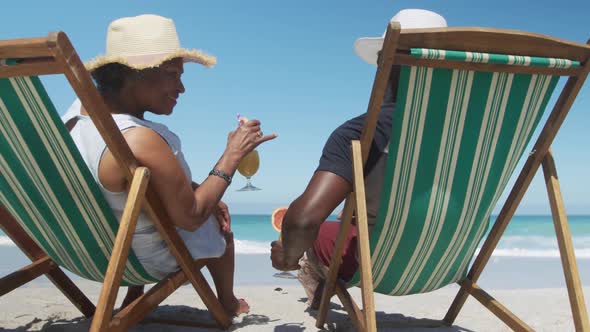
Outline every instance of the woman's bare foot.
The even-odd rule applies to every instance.
[[[249,305],[244,298],[238,300],[239,304],[239,308],[237,312],[236,311],[236,316],[237,316],[241,314],[245,314],[249,313],[250,309]]]
[[[226,306],[226,305],[222,303],[228,315],[232,316],[233,317],[239,316],[241,314],[245,314],[249,312],[250,308],[248,304],[245,300],[246,299],[240,299],[234,298],[234,300],[231,304]]]

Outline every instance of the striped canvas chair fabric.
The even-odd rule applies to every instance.
[[[38,77],[19,77],[0,80],[0,204],[19,222],[22,227],[57,263],[78,275],[91,280],[102,281],[105,275],[118,227],[118,223],[55,109]],[[123,276],[123,285],[142,285],[158,281],[148,274],[131,251]]]
[[[370,246],[374,291],[385,294],[400,295],[428,292],[463,279],[477,246],[487,229],[491,213],[524,151],[544,111],[558,80],[559,76],[484,72],[412,66],[402,66],[382,196],[376,224],[370,237]],[[578,62],[568,60],[440,50],[412,49],[411,54],[417,58],[566,68],[579,66]],[[357,284],[360,278],[357,274],[351,283]]]

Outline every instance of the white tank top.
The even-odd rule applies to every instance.
[[[98,175],[99,163],[106,149],[106,145],[102,137],[89,117],[80,115],[80,104],[77,100],[61,119],[65,122],[77,116],[78,121],[70,133],[76,145],[109,205],[112,209],[117,220],[121,220],[125,204],[127,200],[127,192],[111,192],[102,185]],[[176,259],[171,254],[157,230],[143,210],[139,217],[132,243],[133,250],[140,262],[151,275],[157,278],[162,278],[169,273],[179,269]],[[185,243],[193,258],[197,259],[221,256],[225,250],[226,242],[219,229],[219,225],[214,216],[210,216],[208,220],[195,231],[190,232],[177,228],[178,233]],[[192,179],[190,169],[181,150],[181,140],[164,125],[125,114],[113,114],[113,119],[121,132],[134,127],[144,127],[152,129],[166,141],[182,167],[188,179]]]
[[[78,114],[78,121],[70,133],[88,167],[103,193],[107,201],[115,213],[118,220],[121,218],[127,198],[127,192],[112,192],[107,189],[100,183],[98,175],[99,163],[106,149],[106,145],[98,131],[89,117]],[[190,169],[181,150],[181,143],[179,138],[164,125],[146,120],[143,120],[127,114],[113,114],[113,118],[118,127],[121,132],[134,127],[144,127],[152,129],[157,133],[167,142],[183,169],[188,179],[192,179]],[[137,223],[137,231],[142,231],[146,228],[152,225],[143,211]]]

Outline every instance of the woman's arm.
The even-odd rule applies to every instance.
[[[210,177],[203,182],[206,192],[200,186],[195,189],[192,188],[192,180],[187,177],[182,167],[167,144],[159,134],[148,128],[138,127],[125,131],[124,136],[135,157],[140,164],[149,168],[151,173],[150,181],[159,195],[166,210],[175,225],[186,230],[193,231],[200,227],[209,217],[220,200],[228,185],[223,179]],[[239,164],[239,155],[233,156],[233,162],[231,157],[224,154],[221,158],[225,160],[224,166],[226,170],[231,171],[232,163]],[[197,196],[197,192],[202,195]]]
[[[193,190],[191,179],[187,178],[182,168],[167,143],[155,132],[149,128],[137,127],[127,130],[123,134],[128,144],[140,165],[148,167],[151,172],[151,183],[161,199],[170,217],[175,225],[185,230],[194,231],[202,225],[217,208],[228,184],[223,178],[216,176],[209,176]],[[230,133],[226,149],[214,168],[230,175],[234,174],[242,157],[260,144],[276,137],[275,134],[260,138],[260,122],[253,120]],[[120,183],[125,183],[123,175],[112,155],[107,151],[101,160],[99,175],[101,181],[108,190],[119,191],[115,186],[110,186],[113,176],[120,179]]]
[[[222,232],[227,233],[231,232],[231,216],[229,212],[229,207],[224,202],[220,200],[217,205],[213,213],[217,220],[221,228]],[[192,180],[191,186],[194,192],[200,185]]]

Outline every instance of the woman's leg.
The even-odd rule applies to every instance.
[[[235,248],[234,244],[233,233],[226,233],[225,237],[227,245],[226,250],[222,256],[218,258],[211,258],[206,260],[206,265],[211,275],[215,285],[218,297],[226,312],[231,316],[235,316],[249,311],[249,305],[242,299],[235,298],[234,289]]]

